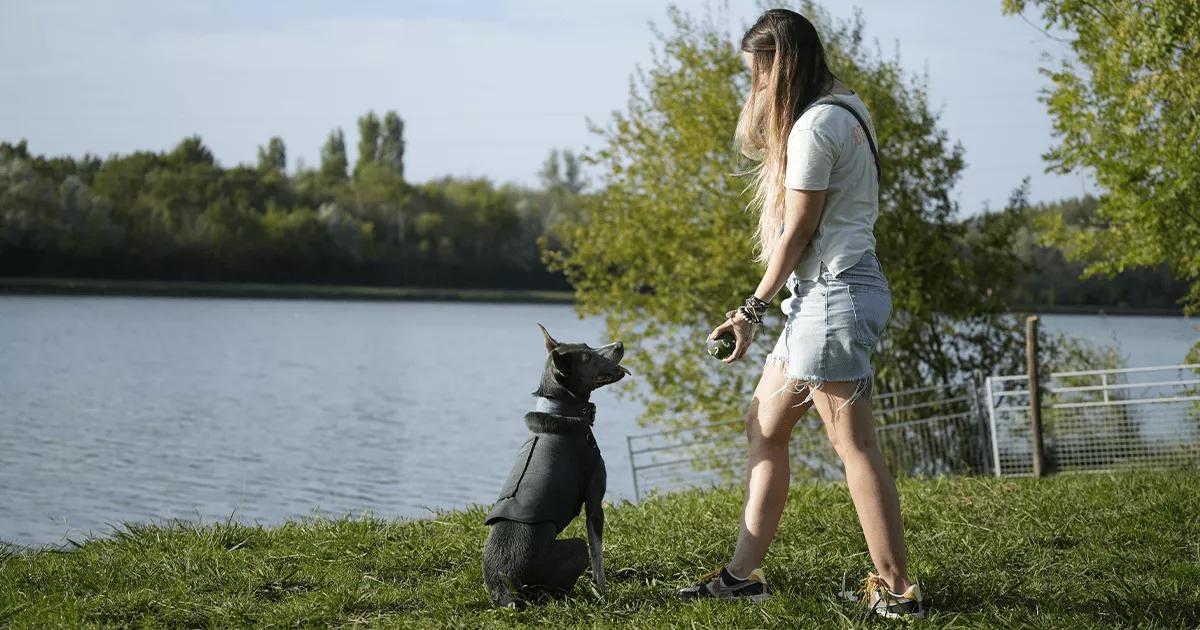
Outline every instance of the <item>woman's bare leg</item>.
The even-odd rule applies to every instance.
[[[901,593],[910,585],[907,572],[907,556],[898,496],[894,479],[888,470],[877,445],[870,396],[862,396],[853,403],[841,407],[854,393],[856,382],[824,382],[815,392],[814,401],[833,445],[844,465],[847,482],[876,572],[885,580],[894,592]]]
[[[745,417],[748,442],[747,484],[741,526],[734,555],[727,568],[737,576],[744,577],[760,566],[777,529],[786,501],[790,479],[789,436],[795,424],[813,402],[796,406],[807,398],[807,389],[798,394],[787,390],[772,398],[772,394],[784,386],[787,379],[783,364],[773,362],[766,366],[754,393]]]

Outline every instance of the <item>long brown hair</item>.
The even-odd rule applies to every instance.
[[[799,13],[785,9],[772,9],[763,13],[741,39],[741,51],[752,53],[750,93],[738,119],[735,135],[735,144],[740,152],[759,163],[747,172],[752,177],[747,187],[754,187],[754,195],[749,206],[761,209],[756,241],[758,250],[755,260],[765,265],[776,247],[779,228],[783,219],[784,178],[787,139],[796,118],[807,106],[831,88],[836,77],[829,69],[824,49],[814,25]]]

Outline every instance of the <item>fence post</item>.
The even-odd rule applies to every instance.
[[[637,473],[637,468],[634,459],[634,454],[632,446],[632,442],[633,436],[627,434],[627,446],[630,462],[634,493],[635,493],[635,503],[640,503],[640,496]]]
[[[976,469],[971,472],[982,472],[988,467],[987,461],[987,453],[990,449],[990,440],[982,436],[987,429],[987,422],[983,417],[980,407],[980,393],[979,389],[982,378],[980,370],[974,370],[966,384],[968,395],[968,412],[974,427],[981,427],[985,430],[980,432],[981,439],[976,439],[976,451],[979,455],[978,459],[973,457],[971,464]]]
[[[1000,477],[1002,473],[1000,459],[1000,451],[998,441],[997,425],[995,414],[995,401],[993,392],[992,377],[985,377],[984,386],[986,398],[993,459],[994,473],[996,477]]]
[[[1039,318],[1035,315],[1026,318],[1027,358],[1027,368],[1033,455],[1033,473],[1036,478],[1044,475],[1043,438],[1041,419],[1041,398],[1039,384],[1038,354],[1037,335]]]

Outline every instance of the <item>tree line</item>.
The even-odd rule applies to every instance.
[[[543,237],[551,250],[560,245],[553,226],[579,219],[586,194],[580,157],[570,151],[552,150],[539,171],[539,188],[496,183],[484,178],[441,178],[414,185],[404,178],[403,121],[392,111],[380,119],[371,111],[359,119],[358,159],[350,169],[343,131],[335,128],[323,146],[319,166],[287,172],[287,148],[278,136],[259,147],[257,164],[222,168],[199,137],[187,137],[169,151],[95,157],[46,157],[30,153],[26,142],[0,143],[0,275],[263,282],[346,283],[350,284],[570,290],[564,275],[543,265],[537,241]],[[1189,283],[1175,277],[1167,265],[1132,267],[1112,277],[1081,277],[1087,263],[1069,259],[1063,249],[1049,240],[1052,229],[1095,229],[1099,199],[1086,196],[1003,211],[1019,213],[1011,235],[1015,257],[1024,265],[1008,301],[1023,308],[1056,307],[1177,309]],[[966,226],[983,220],[977,216],[963,221]]]
[[[108,156],[47,157],[31,153],[25,141],[0,143],[0,275],[259,282],[292,282],[454,287],[569,288],[561,275],[544,269],[535,242],[556,221],[572,212],[583,186],[579,160],[573,152],[552,150],[540,172],[541,187],[497,184],[485,178],[442,178],[411,184],[404,176],[404,122],[391,110],[381,118],[371,111],[358,119],[357,159],[351,170],[343,130],[334,128],[322,148],[319,166],[288,171],[287,147],[277,136],[258,148],[257,164],[221,167],[199,136],[185,138],[169,151]]]
[[[1027,270],[1018,275],[1010,301],[1019,307],[1032,309],[1062,307],[1076,307],[1082,309],[1150,309],[1166,311],[1179,311],[1189,290],[1189,283],[1172,270],[1168,263],[1162,262],[1146,266],[1130,266],[1112,276],[1101,274],[1084,276],[1089,266],[1088,261],[1075,258],[1054,240],[1054,230],[1084,231],[1109,229],[1099,212],[1100,200],[1090,195],[1049,203],[1039,204],[1027,210],[1027,216],[1013,236],[1015,251]]]

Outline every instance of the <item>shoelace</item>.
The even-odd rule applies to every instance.
[[[723,567],[718,567],[700,577],[698,581],[702,583],[706,582],[710,580],[719,576]]]
[[[879,601],[884,601],[885,610],[893,597],[888,584],[879,576],[869,572],[868,575],[864,580],[864,590],[862,599],[862,603],[873,609],[878,607]],[[870,602],[871,593],[880,593],[879,598],[874,603]]]

